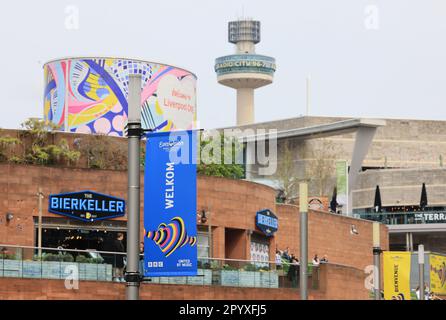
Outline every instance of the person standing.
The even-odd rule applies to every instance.
[[[299,270],[299,262],[297,258],[293,255],[290,256],[290,261],[288,273],[288,278],[291,283],[291,285],[293,288],[297,287]]]
[[[275,261],[276,265],[276,269],[278,270],[282,269],[282,258],[279,250],[276,251]]]
[[[144,277],[144,242],[140,242],[140,260],[139,269],[141,281]]]
[[[114,281],[119,282],[125,282],[123,273],[125,264],[124,263],[124,255],[118,253],[121,253],[125,252],[125,248],[123,242],[124,237],[123,233],[119,232],[117,235],[116,239],[114,241],[113,246],[114,252],[115,252],[119,254],[115,254],[114,263]]]
[[[289,247],[287,247],[286,250],[285,249],[282,255],[282,256],[286,261],[287,262],[291,262],[291,258],[289,252]]]
[[[315,254],[315,255],[312,262],[313,266],[318,267],[320,263],[320,261],[317,254]]]

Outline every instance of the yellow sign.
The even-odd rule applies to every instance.
[[[430,256],[430,288],[433,293],[442,295],[446,295],[446,257],[432,254]]]
[[[404,252],[386,251],[383,256],[384,268],[384,298],[387,300],[411,300],[410,283],[411,257],[411,252]]]

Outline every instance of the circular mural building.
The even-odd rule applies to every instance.
[[[50,61],[44,65],[45,88],[44,95],[44,119],[49,121],[56,125],[63,131],[81,133],[95,133],[113,136],[123,136],[128,114],[128,107],[127,100],[129,76],[134,74],[141,75],[141,116],[143,128],[158,131],[184,130],[193,128],[196,117],[196,76],[189,71],[169,65],[152,62],[122,58],[92,57],[80,57]]]

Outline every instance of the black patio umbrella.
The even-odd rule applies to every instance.
[[[374,207],[375,212],[381,212],[382,206],[382,204],[380,192],[379,185],[377,185],[376,188],[375,192]]]
[[[336,199],[337,197],[337,189],[338,188],[334,187],[333,194],[332,198],[330,202],[330,208],[332,212],[336,213],[337,206],[338,204]]]
[[[420,203],[420,207],[423,211],[428,204],[426,188],[425,183],[422,184],[422,189]]]

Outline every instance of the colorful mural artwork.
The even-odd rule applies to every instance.
[[[71,58],[47,63],[44,67],[45,86],[44,97],[44,119],[50,121],[59,126],[60,130],[79,133],[98,133],[113,136],[123,136],[128,112],[127,98],[128,90],[128,79],[130,74],[138,74],[142,76],[141,101],[142,125],[144,129],[152,129],[156,131],[187,130],[193,128],[196,117],[196,76],[188,71],[171,66],[149,62],[115,58]]]

